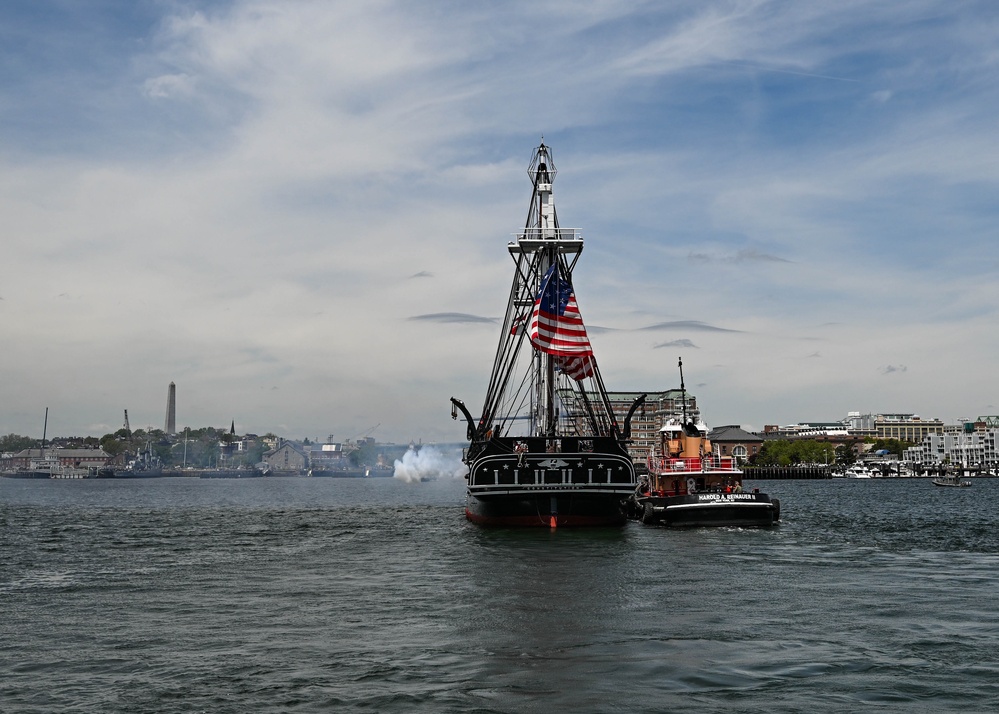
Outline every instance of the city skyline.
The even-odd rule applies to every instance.
[[[830,6],[783,2],[695,2],[576,5],[551,2],[475,6],[387,1],[362,5],[250,0],[211,4],[109,1],[76,5],[45,1],[0,6],[0,201],[5,219],[5,272],[0,288],[0,432],[39,436],[46,406],[50,433],[99,436],[119,429],[125,408],[136,426],[164,424],[164,385],[177,382],[177,426],[236,423],[243,432],[346,438],[368,431],[380,441],[462,441],[464,425],[450,420],[449,396],[481,406],[512,271],[505,245],[522,226],[530,191],[526,165],[543,135],[558,170],[553,192],[562,226],[579,228],[587,243],[575,272],[575,294],[608,390],[664,390],[677,386],[676,356],[709,424],[766,425],[888,409],[952,422],[999,412],[988,381],[996,342],[999,261],[992,252],[997,214],[996,128],[999,10],[989,3],[924,0],[893,6],[849,0]]]
[[[95,438],[112,434],[125,427],[133,433],[141,432],[146,433],[158,432],[180,439],[187,430],[198,431],[211,428],[221,432],[245,436],[264,436],[268,433],[281,440],[320,443],[328,442],[332,443],[360,441],[370,438],[380,443],[397,444],[401,442],[378,439],[372,436],[379,425],[353,435],[326,434],[316,437],[316,429],[301,435],[276,433],[272,430],[264,433],[258,433],[240,428],[235,419],[231,420],[229,426],[210,424],[185,424],[172,430],[167,428],[172,418],[176,427],[176,384],[172,382],[168,385],[167,406],[167,422],[163,428],[149,424],[130,424],[126,410],[123,416],[125,423],[104,434],[54,434],[48,431],[49,439]],[[859,426],[875,419],[884,420],[886,424],[909,422],[913,419],[918,423],[939,423],[944,427],[954,427],[983,421],[993,428],[999,421],[999,415],[967,415],[948,421],[911,412],[880,410],[865,412],[851,410],[842,416],[825,419],[812,419],[805,417],[779,423],[767,422],[759,428],[746,426],[753,433],[764,433],[774,428],[794,431],[804,427],[810,427],[821,431],[833,424],[840,424],[845,428],[861,431],[870,427]],[[611,393],[612,400],[624,400],[622,408],[629,407],[636,393],[619,393]],[[718,428],[726,426],[743,427],[740,423],[725,424],[720,422],[711,424],[709,428]],[[701,422],[700,409],[692,405],[694,421]],[[687,390],[688,402],[696,403],[697,395]],[[422,436],[414,436],[408,442],[422,444],[424,440]],[[681,392],[680,387],[670,387],[660,393]],[[23,433],[16,436],[35,438],[32,433]],[[465,438],[458,438],[453,444],[464,443]],[[46,409],[46,430],[48,426],[48,414]]]

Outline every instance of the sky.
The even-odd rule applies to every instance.
[[[127,408],[132,428],[163,428],[169,382],[177,385],[177,428],[214,426],[291,438],[461,442],[465,424],[450,420],[450,396],[481,406],[514,268],[505,246],[523,225],[532,191],[527,166],[543,136],[558,170],[553,192],[561,226],[580,229],[586,246],[574,274],[575,292],[606,386],[618,392],[678,388],[677,358],[707,424],[748,427],[843,419],[848,413],[912,413],[946,422],[999,413],[994,374],[999,300],[999,6],[989,0],[807,3],[777,0],[424,2],[269,0],[190,2],[167,0],[11,0],[0,5],[0,432],[40,437],[47,407],[49,436],[100,435],[120,428]]]

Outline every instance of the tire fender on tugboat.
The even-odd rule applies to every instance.
[[[641,522],[646,525],[652,525],[656,524],[658,520],[655,513],[653,505],[651,502],[646,502],[642,511]]]
[[[774,507],[774,514],[773,521],[777,523],[780,519],[780,510],[781,512],[780,500],[776,498],[770,500]]]

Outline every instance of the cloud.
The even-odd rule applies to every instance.
[[[668,348],[691,348],[696,349],[697,347],[693,342],[688,339],[680,339],[661,343],[653,345],[653,349]]]
[[[897,373],[903,373],[907,372],[908,368],[904,365],[888,365],[878,369],[882,374],[887,375]]]
[[[182,73],[165,75],[147,79],[144,84],[144,89],[147,96],[154,99],[174,99],[193,96],[196,91],[193,78]]]
[[[499,321],[495,318],[484,317],[462,313],[434,313],[430,314],[418,315],[407,318],[410,321],[420,321],[444,323],[486,323],[495,324]]]
[[[731,329],[718,327],[698,321],[688,320],[676,321],[664,322],[640,328],[641,331],[686,330],[704,332],[737,333],[741,331]]]
[[[748,262],[777,263],[792,263],[792,261],[776,256],[761,252],[755,249],[746,249],[738,251],[734,254],[724,255],[712,255],[701,252],[692,252],[688,254],[688,260],[696,262],[721,262],[737,264]]]

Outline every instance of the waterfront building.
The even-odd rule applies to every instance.
[[[305,453],[293,442],[280,440],[280,444],[275,448],[265,452],[262,456],[262,460],[269,465],[271,469],[277,472],[290,472],[295,473],[302,472],[308,467],[308,459]]]
[[[743,430],[740,425],[728,425],[715,428],[708,433],[708,438],[712,445],[714,452],[722,457],[733,456],[739,464],[744,464],[754,456],[758,454],[765,440],[759,435]]]
[[[787,439],[796,438],[833,441],[838,440],[850,440],[851,434],[848,428],[841,422],[803,422],[787,426],[765,425],[763,437],[767,439]]]
[[[310,469],[318,470],[326,470],[333,471],[347,469],[352,465],[349,459],[350,454],[357,450],[361,444],[367,443],[365,439],[355,443],[349,440],[345,442],[335,442],[331,434],[325,443],[319,444],[310,444],[307,455]]]
[[[75,448],[50,448],[42,449],[35,448],[23,450],[4,459],[0,470],[15,470],[28,468],[31,461],[41,459],[47,456],[58,458],[60,466],[72,468],[87,468],[91,467],[102,468],[108,464],[110,457],[103,449]]]
[[[904,459],[907,463],[925,468],[934,468],[946,464],[965,465],[992,471],[999,469],[999,453],[996,448],[999,426],[989,426],[981,419],[975,422],[968,421],[955,425],[948,425],[941,433],[929,433],[918,443],[904,452]]]
[[[894,439],[916,443],[921,442],[927,435],[944,433],[944,423],[939,419],[923,419],[917,414],[879,414],[874,417],[874,438],[885,439]]]
[[[944,423],[938,419],[923,419],[919,415],[906,413],[864,414],[857,412],[849,412],[846,418],[836,422],[803,422],[787,426],[767,425],[764,430],[764,438],[801,438],[843,443],[858,441],[868,438],[875,439],[894,439],[916,443],[921,442],[926,435],[944,433]]]
[[[607,393],[617,423],[623,428],[627,414],[635,400],[642,394],[647,394],[644,404],[637,409],[631,420],[631,439],[628,446],[629,454],[635,463],[644,463],[654,445],[658,443],[660,430],[669,419],[681,420],[686,412],[687,420],[700,421],[700,415],[695,396],[678,388],[655,392],[625,391]],[[587,423],[586,414],[586,403],[577,393],[570,390],[562,390],[559,395],[562,403],[568,411],[568,417],[577,427],[581,435],[588,435],[583,425]],[[595,395],[587,393],[586,400],[596,399]]]

